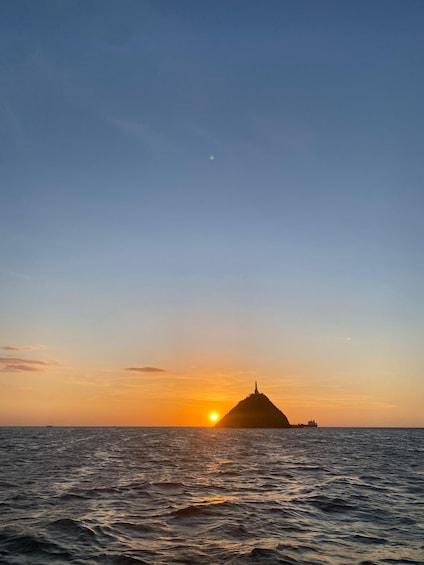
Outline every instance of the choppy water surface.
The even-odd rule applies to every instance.
[[[98,564],[240,563],[327,564],[424,564],[424,429],[321,429],[237,430],[190,428],[2,428],[0,434],[0,563],[9,565],[32,564]]]

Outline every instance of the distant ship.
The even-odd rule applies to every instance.
[[[311,420],[309,420],[307,424],[303,424],[301,423],[296,425],[290,426],[293,427],[302,427],[300,428],[307,427],[314,427],[314,428],[318,427],[318,426],[317,422],[313,419]]]

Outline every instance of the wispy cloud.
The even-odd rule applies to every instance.
[[[122,131],[136,136],[142,138],[150,133],[150,128],[145,124],[140,122],[127,120],[123,120],[118,118],[110,118],[108,121]]]
[[[355,341],[353,337],[347,334],[345,335],[331,335],[317,336],[318,339],[321,339],[327,343],[331,343],[332,345],[335,341],[340,343],[345,342],[350,342]]]
[[[169,372],[167,370],[155,367],[146,366],[144,367],[133,367],[125,368],[126,371],[130,371],[140,373],[165,373]]]
[[[262,145],[269,147],[272,146],[296,153],[309,153],[316,139],[316,132],[309,127],[302,124],[297,124],[277,123],[273,120],[261,118],[255,120],[253,124],[255,129],[256,134]]]
[[[0,274],[9,278],[16,279],[24,281],[31,281],[32,277],[29,275],[25,273],[18,272],[11,270],[6,270],[2,269],[1,271],[0,269]]]
[[[12,357],[0,357],[0,372],[3,373],[38,372],[36,371],[40,372],[50,368],[50,367],[59,365],[58,363],[53,361],[45,361],[28,359]]]
[[[34,344],[36,345],[20,346],[10,346],[8,345],[0,346],[0,350],[11,351],[29,351],[44,350],[48,349],[47,346],[40,344]]]
[[[6,138],[7,137],[9,144],[22,151],[26,151],[28,146],[27,135],[21,119],[8,103],[0,97],[0,119],[2,123],[2,129]]]
[[[122,133],[133,138],[138,142],[154,150],[163,151],[173,153],[181,153],[182,149],[181,140],[173,139],[169,131],[163,131],[146,123],[134,120],[128,120],[112,117],[105,117],[106,121]]]
[[[6,373],[10,373],[31,372],[35,372],[40,371],[40,368],[36,366],[31,365],[19,364],[21,365],[15,364],[8,364],[3,367],[0,368],[0,372]]]

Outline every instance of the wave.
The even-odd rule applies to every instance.
[[[220,503],[206,503],[194,505],[190,505],[177,510],[173,511],[170,515],[175,518],[188,518],[208,516],[215,515],[221,515],[226,512],[234,508],[234,504],[230,502],[225,501]]]
[[[28,556],[28,563],[49,563],[53,558],[62,560],[63,563],[72,560],[72,554],[64,548],[53,541],[44,539],[40,535],[30,534],[10,534],[0,536],[0,563],[2,556],[6,557],[4,563],[12,563],[18,555]]]
[[[320,495],[309,498],[305,501],[322,511],[328,513],[332,513],[334,512],[339,513],[348,512],[357,508],[346,500],[341,498],[332,498],[325,496]]]
[[[51,532],[64,534],[66,536],[70,536],[78,538],[83,538],[81,537],[92,539],[96,537],[94,530],[78,521],[74,520],[70,518],[61,518],[63,519],[58,519],[52,522],[46,526],[46,531]]]
[[[131,522],[125,521],[115,521],[110,524],[110,528],[113,530],[117,530],[120,532],[125,531],[129,531],[137,533],[151,533],[156,531],[156,528],[152,525],[144,523]]]
[[[253,563],[257,563],[267,565],[297,565],[299,561],[291,557],[284,556],[277,550],[262,548],[258,547],[254,547],[250,552],[240,555],[226,562],[229,565],[234,565],[240,563],[244,563],[248,564]]]
[[[0,528],[0,563],[10,565],[114,565],[188,563],[199,565],[241,563],[304,565],[332,563],[351,563],[366,565],[422,565],[424,530],[421,501],[423,489],[422,459],[423,431],[414,432],[414,451],[401,437],[402,431],[338,430],[317,429],[317,434],[282,434],[277,431],[227,430],[223,433],[205,429],[55,429],[52,434],[33,434],[25,430],[0,429],[0,446],[19,444],[19,449],[11,450],[2,463],[0,500],[3,529]],[[317,437],[325,438],[327,442],[316,442]]]

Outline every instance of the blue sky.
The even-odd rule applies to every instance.
[[[387,377],[407,398],[381,420],[395,424],[424,422],[411,403],[422,392],[423,286],[423,110],[424,5],[420,2],[235,1],[3,2],[0,26],[0,148],[2,221],[0,225],[1,339],[5,346],[45,345],[38,353],[73,371],[118,371],[127,365],[165,366],[181,379],[202,359],[205,373],[205,391],[222,367],[231,391],[245,385],[236,371],[251,371],[282,396],[297,392],[278,388],[290,371],[313,384],[332,374],[333,391],[363,380],[383,386]],[[57,380],[67,377],[57,369]]]

